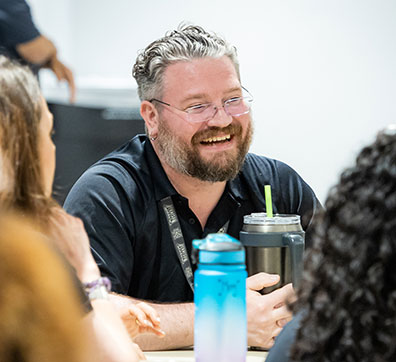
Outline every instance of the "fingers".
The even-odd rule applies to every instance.
[[[279,320],[276,322],[277,326],[280,326],[278,327],[282,328],[293,318],[291,317],[289,318],[283,318]]]
[[[129,313],[136,318],[136,323],[139,327],[139,333],[145,333],[147,332],[152,333],[160,337],[165,337],[165,332],[161,330],[159,317],[152,307],[149,306],[145,303],[140,303],[138,304],[129,306]]]
[[[261,273],[256,274],[251,276],[247,278],[246,283],[247,289],[258,291],[264,288],[264,287],[268,287],[274,285],[278,283],[280,279],[279,275],[273,274],[269,274],[261,272]]]
[[[140,304],[139,302],[136,306],[140,308],[154,325],[159,326],[160,324],[160,319],[156,310],[152,307],[146,303],[142,302]]]
[[[273,310],[273,314],[272,317],[275,322],[278,326],[282,328],[285,325],[292,319],[292,313],[288,308],[287,306],[282,306],[284,307],[278,308]]]
[[[65,80],[68,84],[69,90],[69,95],[70,93],[69,99],[71,103],[74,103],[75,99],[76,92],[76,88],[73,74],[71,70],[55,57],[50,63],[50,67],[55,75],[59,81]]]
[[[275,307],[273,308],[278,308],[283,305],[287,302],[292,302],[296,300],[296,297],[292,284],[288,284],[266,295],[263,295],[263,298],[267,298],[269,304],[270,303]]]
[[[65,66],[65,69],[64,78],[67,82],[68,84],[70,97],[69,98],[70,103],[74,103],[75,101],[76,92],[76,88],[73,74],[71,70]]]
[[[251,290],[247,296],[248,334],[248,343],[252,346],[258,346],[266,348],[270,348],[274,342],[274,338],[279,334],[282,329],[292,318],[292,314],[287,305],[287,301],[291,300],[295,295],[291,283],[268,294],[262,295]],[[263,287],[263,280],[268,278],[268,274],[263,275],[257,275],[255,280],[252,278],[250,286],[254,288]]]

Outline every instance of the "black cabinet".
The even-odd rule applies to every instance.
[[[137,107],[97,107],[65,104],[48,101],[49,108],[54,117],[54,142],[56,146],[56,169],[54,183],[54,198],[62,205],[71,187],[79,177],[89,166],[139,133],[144,133],[144,124]]]

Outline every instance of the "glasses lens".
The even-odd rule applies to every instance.
[[[208,121],[213,118],[214,115],[216,111],[215,106],[212,104],[205,104],[204,107],[200,108],[199,112],[195,111],[193,112],[189,111],[187,114],[187,118],[189,122],[196,123],[204,122]]]
[[[253,99],[248,97],[244,97],[242,98],[232,99],[226,102],[224,106],[225,109],[228,114],[232,116],[237,116],[245,114],[249,112],[252,100]]]

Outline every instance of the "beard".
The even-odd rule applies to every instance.
[[[234,122],[223,128],[215,127],[211,127],[205,130],[197,132],[189,143],[182,140],[169,129],[163,120],[159,120],[158,133],[157,141],[158,149],[164,161],[171,167],[178,172],[198,179],[202,181],[213,182],[220,182],[230,180],[237,176],[242,167],[246,155],[249,149],[252,138],[252,130],[251,121],[248,125],[245,137],[242,139],[242,127],[239,122]],[[201,157],[199,150],[200,142],[204,139],[217,136],[221,134],[230,134],[237,143],[236,149],[217,153],[212,159],[208,160]]]

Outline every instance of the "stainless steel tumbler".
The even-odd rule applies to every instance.
[[[265,213],[255,213],[244,216],[244,225],[240,235],[240,241],[246,247],[247,269],[249,276],[259,272],[263,272],[280,275],[280,281],[276,286],[265,288],[261,293],[268,293],[275,289],[292,282],[294,287],[298,286],[301,279],[303,267],[303,257],[305,241],[305,234],[301,226],[299,215],[285,214],[276,214],[272,217],[268,217]]]

